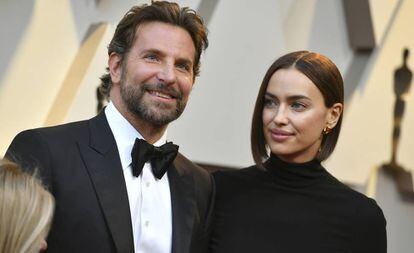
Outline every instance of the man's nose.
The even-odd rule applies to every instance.
[[[158,77],[159,81],[164,83],[168,85],[175,83],[176,79],[176,75],[174,66],[171,64],[164,64],[160,70],[158,74]]]

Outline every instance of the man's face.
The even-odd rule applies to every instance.
[[[140,25],[137,31],[135,41],[125,59],[122,65],[121,84],[120,89],[121,97],[128,111],[140,119],[142,119],[156,126],[163,126],[176,119],[180,116],[186,105],[194,80],[193,68],[195,55],[195,47],[190,35],[187,31],[180,27],[160,22],[148,22]]]

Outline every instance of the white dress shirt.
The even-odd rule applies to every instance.
[[[119,153],[127,189],[133,229],[134,245],[136,253],[167,253],[171,252],[172,244],[172,221],[171,200],[169,184],[168,178],[166,173],[160,180],[153,175],[150,163],[146,162],[139,177],[133,177],[131,164],[132,160],[131,156],[131,152],[136,138],[144,139],[141,135],[121,114],[111,101],[105,109],[105,113],[110,127],[115,138]],[[166,142],[166,133],[153,145],[158,147]]]

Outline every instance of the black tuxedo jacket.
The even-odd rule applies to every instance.
[[[56,200],[56,209],[50,233],[47,239],[48,245],[48,252],[71,253],[75,252],[124,253],[134,252],[132,227],[127,191],[118,151],[115,140],[103,112],[97,116],[89,120],[52,127],[29,130],[19,133],[12,142],[6,153],[6,157],[20,164],[26,169],[36,168],[43,182],[53,194]],[[171,194],[173,235],[172,236],[172,253],[204,252],[207,248],[209,223],[214,191],[214,185],[208,173],[188,160],[179,153],[168,173]]]

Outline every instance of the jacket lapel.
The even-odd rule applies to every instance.
[[[130,211],[127,192],[118,151],[115,140],[113,136],[105,115],[102,111],[97,117],[93,118],[89,121],[90,133],[90,139],[89,146],[83,144],[79,144],[80,151],[85,163],[98,198],[105,218],[116,248],[118,252],[134,252],[133,236]]]
[[[185,253],[189,252],[191,241],[194,222],[195,203],[194,182],[191,174],[186,171],[185,168],[181,168],[177,158],[176,160],[168,172],[171,196],[172,208],[172,227],[173,232],[172,235],[172,253]]]

